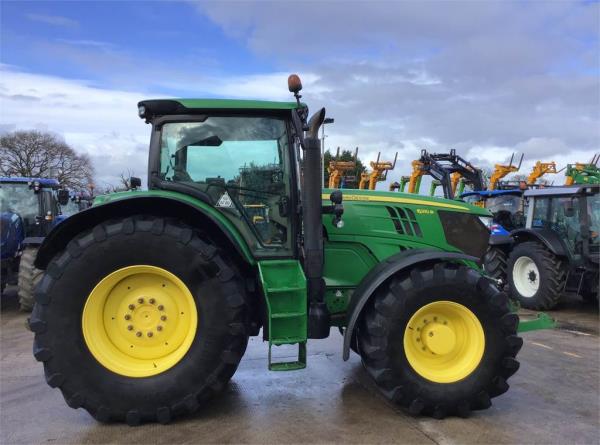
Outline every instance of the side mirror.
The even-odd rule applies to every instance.
[[[60,205],[64,206],[68,204],[70,198],[69,191],[64,189],[60,189],[57,193],[57,198]]]
[[[138,177],[130,177],[130,187],[132,190],[136,190],[137,188],[141,187],[141,179]]]

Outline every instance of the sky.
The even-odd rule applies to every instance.
[[[97,186],[118,182],[120,172],[130,171],[145,178],[150,127],[137,118],[137,101],[165,97],[212,97],[290,100],[286,79],[289,73],[298,73],[304,81],[303,99],[314,112],[323,105],[336,123],[327,126],[326,148],[359,149],[362,160],[375,160],[379,151],[390,161],[398,151],[398,165],[388,176],[390,182],[410,172],[410,161],[418,157],[421,149],[440,153],[453,149],[482,168],[508,161],[512,153],[525,153],[522,174],[537,160],[556,161],[560,168],[568,162],[587,161],[600,149],[600,11],[598,2],[540,1],[492,1],[248,2],[145,2],[139,1],[34,2],[0,1],[0,132],[35,128],[55,133],[80,152],[90,154],[96,170]],[[562,184],[562,175],[547,178]]]

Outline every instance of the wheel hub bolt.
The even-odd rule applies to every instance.
[[[142,298],[140,298],[137,300],[139,304],[143,304],[144,303],[144,299]]]
[[[163,315],[159,318],[163,321],[166,321],[167,320],[167,316],[165,315]]]
[[[158,308],[158,310],[163,311],[164,310],[164,306],[163,305],[159,305]]]
[[[158,330],[156,331],[162,331],[163,327],[159,325],[156,329]]]
[[[150,298],[149,301],[150,304],[155,304],[155,300],[154,298]]]
[[[125,320],[130,320],[131,316],[128,314],[127,313],[124,317]]]
[[[136,331],[136,336],[139,337],[143,336],[142,335],[142,332],[138,331],[137,333]]]
[[[127,328],[130,332],[132,330],[134,329],[133,325],[128,325]]]
[[[127,307],[131,310],[135,309],[135,306],[132,304],[131,304]]]
[[[152,333],[151,331],[147,333],[148,338],[149,337],[152,337],[153,335],[153,331]]]

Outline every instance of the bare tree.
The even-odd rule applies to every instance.
[[[110,183],[105,183],[101,190],[101,193],[105,194],[126,191],[128,191],[132,189],[130,181],[131,177],[135,174],[130,168],[126,172],[124,171],[120,173],[118,183],[114,184]]]
[[[28,131],[16,131],[0,136],[0,175],[9,176],[55,178],[65,187],[79,190],[88,188],[91,183],[94,171],[89,156],[77,153],[67,144],[52,134],[33,130]]]

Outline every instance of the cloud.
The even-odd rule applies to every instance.
[[[513,152],[525,153],[524,170],[540,158],[563,163],[589,159],[593,153],[600,150],[600,85],[597,74],[600,70],[599,42],[600,12],[598,3],[550,2],[353,2],[351,8],[339,2],[293,4],[269,1],[251,3],[243,2],[197,2],[196,9],[220,26],[226,34],[245,45],[258,56],[278,60],[280,65],[312,76],[314,83],[303,91],[305,101],[311,105],[324,104],[336,121],[328,129],[327,147],[352,148],[357,144],[366,160],[374,160],[379,150],[389,159],[399,150],[399,166],[388,176],[394,180],[410,171],[410,160],[418,157],[420,148],[442,152],[453,148],[487,168],[508,159]]]
[[[110,43],[101,41],[82,39],[61,39],[63,38],[55,40],[58,42],[70,45],[92,48],[100,49],[106,51],[114,49],[114,45]]]
[[[137,115],[137,104],[140,100],[165,96],[161,94],[119,89],[96,88],[93,81],[84,79],[77,80],[23,72],[6,65],[0,65],[0,96],[3,100],[0,115],[0,133],[20,129],[36,129],[53,132],[59,135],[78,152],[88,154],[91,158],[96,171],[97,186],[101,187],[110,183],[116,184],[121,173],[130,169],[145,182],[150,128]],[[245,77],[214,77],[206,84],[212,87],[203,92],[208,96],[226,96],[230,97],[251,96],[257,98],[291,100],[286,85],[286,75],[281,72]],[[316,77],[308,75],[305,82],[309,86],[316,81]]]
[[[303,2],[229,2],[195,2],[194,7],[255,56],[257,61],[267,60],[274,70],[255,71],[241,64],[236,72],[219,72],[225,54],[207,54],[190,47],[187,56],[174,56],[150,48],[141,53],[127,46],[93,40],[82,34],[79,39],[59,39],[30,43],[40,57],[48,55],[72,72],[83,73],[91,80],[71,80],[23,73],[14,67],[4,67],[0,87],[8,113],[2,116],[0,128],[43,126],[60,132],[84,151],[92,153],[100,176],[110,178],[131,166],[139,176],[144,173],[148,130],[135,115],[135,104],[142,98],[171,96],[251,98],[277,100],[291,100],[285,84],[288,72],[298,72],[304,81],[303,99],[313,110],[324,105],[336,123],[327,127],[326,147],[352,149],[358,145],[364,161],[374,160],[380,150],[384,159],[392,159],[399,152],[397,169],[388,176],[393,181],[410,172],[410,161],[418,157],[421,149],[440,153],[452,149],[485,168],[507,161],[512,153],[525,153],[522,173],[537,160],[554,160],[561,166],[568,162],[585,161],[600,150],[600,52],[599,48],[600,4],[591,2],[353,2],[350,8],[343,2]],[[182,44],[174,36],[164,44]]]
[[[96,184],[101,187],[109,183],[116,183],[121,172],[131,169],[136,175],[145,177],[147,169],[147,154],[150,128],[137,117],[136,103],[146,96],[141,93],[126,91],[102,89],[92,86],[92,82],[84,80],[70,80],[49,76],[20,72],[2,65],[0,69],[0,90],[8,93],[2,95],[2,109],[0,115],[0,130],[8,131],[33,128],[53,132],[59,135],[78,152],[90,155],[96,171]]]
[[[62,16],[51,15],[30,13],[25,15],[29,20],[50,25],[59,27],[70,28],[79,28],[79,22],[75,20]]]

